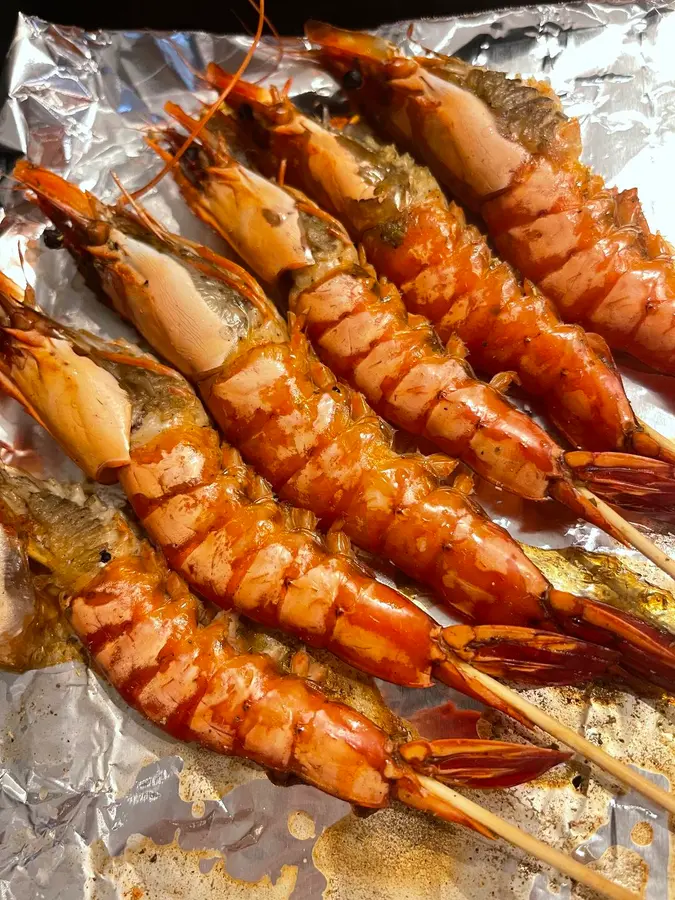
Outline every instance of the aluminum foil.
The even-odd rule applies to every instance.
[[[144,722],[81,662],[69,662],[51,668],[0,677],[0,897],[9,900],[71,898],[319,898],[437,898],[441,900],[566,900],[590,896],[512,849],[396,807],[359,820],[345,804],[308,787],[283,788],[272,785],[256,767],[177,744]],[[508,71],[548,77],[568,111],[581,119],[586,159],[614,185],[639,188],[648,219],[672,240],[675,236],[670,164],[675,146],[675,8],[644,2],[612,5],[595,3],[502,10],[468,17],[416,22],[410,38],[406,21],[379,30],[415,53],[423,46]],[[161,32],[85,32],[21,15],[4,74],[5,101],[0,110],[0,164],[20,154],[59,171],[106,200],[116,196],[112,172],[131,190],[144,183],[157,165],[143,144],[143,128],[161,121],[168,98],[190,107],[209,96],[193,73],[213,59],[233,71],[249,45],[249,38]],[[478,801],[652,900],[668,898],[672,864],[667,816],[633,793],[625,794],[598,772],[576,761],[529,786],[479,796]],[[613,689],[530,691],[531,698],[613,754],[629,760],[664,787],[675,782],[675,707]],[[39,303],[59,319],[110,336],[135,336],[90,296],[65,253],[45,251],[38,239],[45,222],[5,178],[0,184],[0,265],[14,280],[35,283]],[[596,530],[550,508],[536,510],[481,484],[479,498],[516,536],[540,547],[580,546],[633,556]],[[81,477],[46,435],[10,400],[0,400],[0,439],[34,468],[63,479]],[[675,436],[672,381],[622,365],[627,388],[638,414],[665,434]],[[308,61],[279,59],[276,46],[263,44],[247,77],[293,78],[292,94],[329,96],[337,90],[332,79]],[[146,204],[167,226],[223,250],[217,240],[188,213],[167,178]],[[448,690],[412,692],[381,684],[386,701],[404,716],[448,698]],[[487,713],[483,733],[510,738],[521,733],[496,714]]]

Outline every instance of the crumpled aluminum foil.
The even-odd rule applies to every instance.
[[[276,788],[254,766],[176,744],[130,711],[100,679],[78,662],[0,678],[0,893],[2,899],[224,897],[437,898],[441,900],[566,900],[590,896],[509,848],[401,809],[386,810],[361,821],[345,805],[308,787]],[[502,10],[468,17],[416,22],[411,39],[406,21],[379,30],[416,53],[420,45],[508,71],[548,77],[569,111],[581,119],[586,158],[614,185],[638,186],[649,221],[673,239],[675,233],[670,164],[675,144],[675,8],[646,1],[613,5],[595,3]],[[210,99],[193,73],[213,59],[233,71],[249,46],[249,38],[161,32],[84,32],[21,15],[4,75],[7,98],[0,111],[0,169],[18,152],[59,171],[106,200],[116,195],[112,172],[131,190],[143,184],[157,165],[143,144],[143,128],[162,121],[166,99],[192,107],[196,97]],[[530,786],[478,796],[479,802],[653,900],[669,896],[670,840],[666,815],[633,793],[623,794],[601,774],[577,763]],[[617,689],[530,691],[531,698],[614,754],[630,760],[665,788],[675,780],[675,712],[672,705],[642,701]],[[134,335],[89,295],[66,253],[46,252],[37,240],[45,223],[5,178],[0,185],[0,267],[16,280],[36,283],[38,302],[58,318],[108,336]],[[597,530],[550,510],[535,510],[482,484],[480,499],[515,536],[540,546],[578,545],[626,553]],[[0,439],[57,478],[81,477],[50,440],[11,400],[0,400]],[[639,415],[666,435],[675,436],[675,411],[668,379],[623,366],[628,391]],[[272,74],[278,84],[293,76],[293,94],[332,95],[337,85],[309,61],[279,59],[275,45],[262,45],[247,78]],[[170,179],[165,179],[146,205],[166,225],[223,251],[223,246],[184,208]],[[386,701],[403,716],[448,698],[447,690],[412,692],[381,684]],[[488,714],[494,736],[520,733],[495,714]]]

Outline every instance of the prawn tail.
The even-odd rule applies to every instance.
[[[652,459],[619,452],[593,452],[578,450],[566,453],[565,460],[572,472],[575,480],[584,484],[597,495],[611,504],[625,509],[644,513],[661,520],[671,522],[675,521],[675,466],[661,459]]]
[[[461,659],[485,674],[524,685],[536,686],[583,683],[600,677],[619,664],[620,656],[616,650],[591,642],[593,638],[578,637],[553,631],[506,625],[453,625],[443,629],[441,637],[445,647]]]
[[[553,767],[569,760],[573,754],[567,752],[541,748],[531,745],[490,740],[464,739],[414,740],[399,746],[398,751],[406,766],[395,777],[392,792],[398,800],[413,808],[432,813],[441,818],[471,828],[490,840],[496,836],[487,828],[453,805],[451,794],[440,787],[445,784],[462,788],[493,789],[510,787],[537,778]],[[440,784],[438,790],[434,789],[434,782]]]
[[[551,590],[548,599],[549,610],[552,617],[568,633],[583,640],[599,644],[620,654],[621,667],[669,690],[675,689],[675,634],[649,624],[633,615],[601,602],[569,594],[563,591]]]
[[[444,628],[441,633],[441,648],[447,657],[434,665],[433,675],[447,685],[499,711],[531,729],[531,722],[500,695],[495,694],[484,680],[472,673],[472,668],[487,675],[523,685],[534,686],[581,683],[592,680],[616,668],[619,662],[619,654],[610,647],[602,646],[579,637],[559,634],[555,632],[517,626],[473,625],[457,625]]]
[[[553,767],[568,760],[572,754],[568,752],[542,748],[532,745],[490,740],[459,738],[433,740],[421,739],[408,742],[398,748],[402,759],[417,773],[457,787],[479,789],[507,788],[535,779]]]

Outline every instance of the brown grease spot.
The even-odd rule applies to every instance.
[[[394,897],[419,898],[439,896],[441,887],[452,879],[452,861],[448,855],[443,864],[441,854],[434,851],[426,838],[431,820],[416,817],[407,811],[387,810],[364,819],[358,819],[351,815],[325,830],[316,843],[313,854],[315,864],[328,881],[324,895],[325,900],[382,900]],[[401,815],[405,816],[407,829],[400,820]]]
[[[289,813],[288,818],[288,829],[291,836],[298,840],[308,840],[316,837],[316,831],[315,822],[309,814],[301,810],[297,810]]]
[[[634,844],[641,846],[647,846],[652,843],[654,836],[654,831],[652,825],[646,821],[641,821],[636,824],[631,831],[631,839]]]
[[[524,552],[544,574],[554,587],[577,595],[590,597],[647,620],[657,626],[675,631],[675,606],[672,601],[671,584],[669,579],[652,563],[645,559],[639,559],[619,557],[607,553],[587,551],[577,547],[558,549],[544,549],[522,544]],[[665,552],[673,554],[673,536],[663,537],[648,531],[650,538],[655,538]]]
[[[147,900],[192,900],[197,897],[215,900],[288,900],[295,888],[297,877],[297,867],[284,865],[275,883],[267,875],[255,883],[238,881],[227,873],[222,855],[216,850],[184,850],[175,842],[162,846],[142,836],[132,836],[121,856],[111,857],[100,840],[91,847],[91,861],[95,879],[90,895],[91,900],[102,900],[110,895],[110,884],[116,885],[117,895],[128,898],[135,896]],[[209,870],[205,874],[202,865]]]
[[[83,660],[83,653],[80,645],[70,627],[57,599],[47,593],[36,592],[33,610],[25,617],[21,631],[10,639],[0,641],[0,668],[23,672],[33,669],[44,668],[73,660]]]
[[[636,852],[620,846],[612,846],[596,861],[589,863],[588,868],[600,873],[610,880],[636,893],[638,897],[644,897],[649,873],[648,866]],[[571,900],[596,900],[597,893],[588,888],[575,884],[572,889]]]
[[[473,897],[483,900],[505,900],[512,879],[507,867],[512,858],[510,849],[500,842],[488,842],[466,829],[448,824],[396,804],[391,808],[379,811],[364,819],[349,815],[323,831],[317,840],[313,854],[314,864],[326,878],[327,886],[323,895],[324,900],[428,900],[466,900]]]
[[[177,750],[185,763],[179,775],[179,795],[182,800],[194,803],[209,800],[218,800],[235,788],[256,779],[266,778],[264,772],[252,762],[234,757],[229,757],[211,752],[196,746],[168,743],[165,755],[173,755]]]
[[[205,803],[202,799],[198,799],[193,801],[191,811],[192,816],[197,819],[203,818],[205,814]]]
[[[537,785],[541,787],[552,788],[563,788],[574,783],[572,779],[578,776],[578,764],[572,761],[555,767],[542,775],[537,780]]]

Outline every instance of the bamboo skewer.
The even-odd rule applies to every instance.
[[[578,882],[591,888],[610,900],[639,900],[638,895],[612,882],[573,858],[546,844],[448,787],[426,776],[417,775],[417,778],[425,790],[442,801],[454,807],[505,840]]]
[[[675,442],[656,431],[644,421],[638,417],[637,422],[646,434],[650,437],[661,447],[666,450],[675,457]]]
[[[671,559],[668,555],[657,547],[651,540],[625,519],[608,504],[582,485],[575,484],[575,489],[579,495],[582,495],[594,505],[602,515],[624,538],[627,543],[636,549],[649,559],[659,568],[675,580],[675,560]]]
[[[460,671],[464,672],[469,680],[478,681],[488,688],[491,692],[508,703],[531,722],[611,775],[624,785],[634,789],[653,802],[675,815],[675,795],[663,789],[624,763],[611,756],[605,751],[528,701],[515,691],[476,669],[453,654],[450,660]]]

